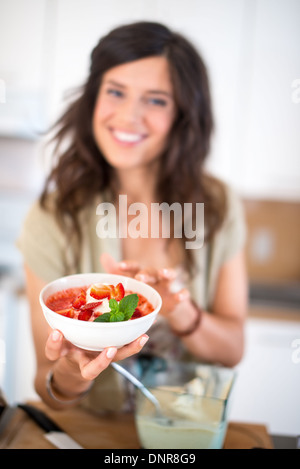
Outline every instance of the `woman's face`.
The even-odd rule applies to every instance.
[[[108,162],[117,169],[128,169],[146,165],[161,155],[164,148],[175,117],[175,105],[173,95],[173,89],[167,59],[163,57],[150,57],[117,66],[109,70],[104,74],[95,106],[93,118],[93,130],[96,143]]]

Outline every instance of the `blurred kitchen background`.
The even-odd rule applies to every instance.
[[[117,25],[143,19],[164,22],[186,35],[197,45],[207,64],[211,81],[216,128],[209,168],[213,173],[232,184],[244,202],[249,229],[247,255],[250,283],[250,306],[246,332],[247,338],[245,357],[239,366],[231,420],[265,424],[272,434],[300,435],[300,135],[300,0],[125,0],[0,0],[0,385],[11,403],[36,398],[33,383],[35,365],[28,306],[24,292],[22,261],[14,243],[27,210],[40,191],[47,169],[49,155],[45,154],[41,134],[60,112],[67,92],[84,81],[88,69],[90,51],[101,36]]]

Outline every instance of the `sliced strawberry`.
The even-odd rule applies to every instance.
[[[97,301],[95,302],[91,302],[87,303],[80,308],[81,311],[91,310],[102,304],[102,301]]]
[[[125,295],[125,292],[124,287],[122,283],[120,283],[114,287],[113,286],[113,290],[112,297],[116,299],[116,301],[120,302]]]
[[[67,308],[65,309],[64,309],[56,311],[58,314],[71,318],[75,317],[74,316],[74,309],[72,308]]]
[[[78,320],[88,321],[92,315],[92,309],[88,309],[90,310],[81,310],[78,316]]]
[[[136,308],[132,316],[131,315],[131,319],[136,319],[142,317],[142,313],[139,308]]]
[[[80,310],[81,306],[85,305],[86,301],[86,293],[83,289],[78,296],[75,299],[72,304],[73,307]]]
[[[104,313],[98,311],[94,311],[93,313],[93,317],[96,318]]]
[[[93,298],[94,298],[98,300],[105,298],[106,298],[110,299],[111,297],[112,289],[110,285],[104,285],[98,286],[94,285],[91,287],[90,294]]]
[[[98,287],[98,286],[94,285],[91,287],[90,294],[93,298],[98,299],[98,300],[106,298],[110,299],[113,298],[119,301],[124,297],[125,293],[124,287],[122,283],[120,283],[115,286],[111,285],[102,285]]]

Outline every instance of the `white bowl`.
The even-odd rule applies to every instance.
[[[50,283],[43,288],[39,297],[43,312],[46,319],[51,328],[61,331],[65,338],[74,345],[80,348],[93,351],[102,351],[104,348],[112,346],[119,348],[133,341],[147,331],[153,323],[161,307],[162,303],[161,297],[155,289],[144,283],[136,280],[129,277],[111,274],[93,273],[86,273],[67,276],[58,279]],[[117,322],[95,322],[83,321],[66,317],[59,314],[48,308],[45,303],[49,296],[59,291],[74,287],[87,286],[94,283],[99,283],[115,285],[121,282],[124,286],[124,289],[143,295],[154,307],[154,311],[142,317],[127,321]]]

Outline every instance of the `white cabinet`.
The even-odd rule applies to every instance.
[[[246,327],[246,348],[244,358],[237,368],[237,379],[235,388],[232,408],[230,414],[230,420],[234,421],[254,423],[265,425],[272,434],[297,436],[300,432],[300,403],[299,398],[300,376],[299,346],[300,342],[300,320],[267,319],[250,317]]]
[[[14,278],[8,276],[5,278],[1,278],[0,287],[0,297],[1,301],[0,308],[0,388],[4,393],[9,404],[13,404],[23,402],[27,400],[35,400],[39,399],[34,389],[34,382],[36,363],[30,321],[30,317],[28,301],[23,295],[16,292],[18,285]]]

